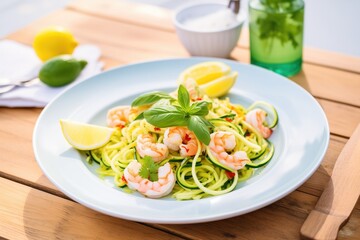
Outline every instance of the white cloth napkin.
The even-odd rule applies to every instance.
[[[79,45],[72,55],[77,58],[86,60],[88,63],[79,76],[74,82],[63,87],[54,88],[46,85],[40,82],[36,82],[30,86],[24,87],[18,87],[7,93],[0,94],[0,106],[13,107],[43,107],[58,94],[78,82],[98,73],[100,73],[104,63],[98,61],[101,54],[99,48],[93,45]],[[2,80],[13,81],[15,82],[36,77],[39,70],[42,64],[31,47],[9,40],[2,40],[0,43],[0,77]]]

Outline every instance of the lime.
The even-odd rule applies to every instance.
[[[227,74],[231,71],[231,68],[227,65],[221,62],[205,62],[191,66],[183,71],[178,79],[179,83],[184,83],[188,80],[191,79],[195,81],[198,85],[204,84]]]
[[[210,97],[218,97],[226,95],[230,90],[236,81],[238,74],[237,72],[231,72],[231,73],[216,79],[205,84],[199,85],[200,90]]]
[[[75,48],[78,44],[73,35],[69,31],[62,27],[50,27],[45,29],[44,29],[37,34],[34,39],[33,46],[34,50],[39,58],[43,61],[45,61],[56,56],[66,54],[72,54]]]
[[[110,139],[112,135],[116,128],[111,128],[78,122],[67,120],[61,119],[60,122],[62,132],[67,142],[75,148],[81,150],[90,150],[95,149],[101,147],[107,143]]]
[[[83,69],[88,63],[84,60],[79,60],[74,58],[70,55],[63,55],[56,57],[46,61],[40,70],[39,75],[39,79],[44,83],[52,87],[58,87],[63,86],[70,83],[76,79]]]

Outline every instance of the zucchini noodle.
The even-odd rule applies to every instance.
[[[241,105],[231,103],[229,98],[219,99],[215,98],[211,99],[205,96],[202,100],[210,103],[209,113],[204,117],[213,125],[210,129],[210,133],[219,132],[225,132],[234,136],[235,142],[235,147],[231,150],[226,150],[226,154],[233,156],[234,153],[240,151],[246,153],[248,163],[236,171],[215,158],[221,154],[214,153],[210,146],[206,146],[197,139],[196,142],[198,147],[195,155],[184,157],[177,151],[169,149],[169,155],[158,163],[160,167],[169,163],[176,179],[175,185],[170,195],[177,200],[193,200],[213,196],[225,194],[234,190],[239,182],[243,182],[252,177],[257,169],[266,165],[270,160],[274,153],[274,147],[269,140],[264,138],[261,132],[246,120],[246,114],[253,109],[255,105],[248,109]],[[128,165],[134,160],[141,162],[143,159],[137,149],[137,139],[140,135],[149,134],[154,138],[154,144],[163,144],[165,135],[166,128],[158,128],[150,124],[144,119],[136,120],[136,115],[132,114],[128,122],[125,126],[117,127],[116,130],[108,143],[100,148],[89,151],[86,160],[90,164],[94,162],[99,164],[98,174],[102,177],[109,176],[113,177],[115,185],[122,188],[127,192],[133,192],[127,186],[127,182],[124,177],[124,172]],[[268,103],[261,102],[261,104],[271,109],[267,114],[277,114],[275,109]],[[139,114],[146,109],[133,107],[131,112]],[[277,116],[270,116],[274,119],[273,123],[277,123]],[[265,121],[263,126],[267,126]]]
[[[227,180],[227,177],[224,177],[225,173],[224,174],[224,170],[221,170],[220,179],[214,183],[214,184],[209,187],[205,187],[204,184],[206,183],[201,183],[199,179],[198,179],[196,167],[196,160],[199,156],[201,153],[201,148],[198,148],[198,150],[196,154],[192,163],[192,176],[196,184],[203,192],[208,194],[211,195],[219,195],[232,191],[235,187],[237,183],[238,178],[238,174],[237,170],[233,179],[233,182],[230,187],[227,188],[223,190],[217,190],[222,187]],[[200,147],[200,143],[198,139],[198,144]]]

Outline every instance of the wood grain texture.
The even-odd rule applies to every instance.
[[[0,139],[7,139],[0,146],[2,154],[0,157],[2,164],[0,166],[0,173],[4,176],[26,184],[40,188],[46,191],[54,192],[59,195],[64,195],[54,187],[43,175],[41,170],[35,161],[33,154],[31,141],[33,128],[38,115],[41,110],[37,109],[20,108],[18,109],[0,108],[0,126],[7,126],[0,129]],[[354,129],[360,117],[360,109],[348,106],[324,100],[319,101],[325,110],[330,123],[330,128],[333,133],[340,135],[349,136]],[[331,172],[334,163],[345,141],[334,140],[334,136],[330,143],[330,148],[322,165],[310,180],[301,187],[304,191],[313,194],[319,195]],[[19,151],[18,146],[21,146],[22,151]],[[326,169],[326,172],[322,172],[322,169]],[[118,63],[113,60],[112,64]],[[338,116],[342,116],[340,119]]]
[[[274,236],[293,236],[295,237],[302,222],[306,216],[306,212],[311,208],[311,204],[314,204],[315,198],[306,203],[307,205],[296,206],[297,211],[300,211],[299,215],[293,216],[294,212],[294,208],[293,207],[296,202],[297,197],[291,197],[298,195],[293,195],[278,202],[273,206],[268,207],[264,210],[258,211],[254,214],[250,214],[232,219],[229,224],[229,220],[223,221],[219,221],[215,223],[198,225],[186,225],[181,228],[178,226],[165,226],[166,230],[176,232],[174,233],[189,235],[193,238],[206,239],[210,239],[225,238],[229,239],[235,236],[241,239],[246,239],[241,237],[244,232],[260,239],[265,239],[266,234],[270,234],[266,231],[254,231],[254,229],[246,227],[249,223],[258,221],[258,218],[263,218],[265,213],[265,219],[271,219],[278,223],[270,226],[267,225],[267,220],[261,224],[257,223],[257,227],[262,227],[268,229],[272,229]],[[21,177],[26,177],[26,175],[30,175],[30,177],[34,177],[34,172],[42,173],[39,171],[33,171],[38,168],[34,160],[27,159],[27,161],[32,163],[34,166],[24,165],[22,164],[25,159],[12,159],[8,161],[15,161],[14,165],[10,165],[6,162],[3,162],[2,166],[9,166],[9,170],[13,171],[17,176],[20,171],[24,175]],[[330,149],[340,151],[345,141],[340,138],[336,138],[340,141],[336,141],[332,139],[329,151],[325,157],[323,164],[328,170],[326,171],[331,171],[331,167],[339,152],[331,152]],[[33,121],[37,117],[29,117],[29,114],[19,114],[27,111],[36,114],[39,110],[25,109],[2,109],[8,114],[13,121],[15,116],[20,116],[25,115],[24,119],[20,117],[18,121],[20,122]],[[280,226],[285,222],[283,221],[292,221],[292,226],[291,231],[285,230]],[[42,175],[35,177],[35,179],[45,179]],[[321,192],[321,187],[325,186],[318,186],[318,191]],[[303,199],[307,196],[305,195],[300,201],[305,204]],[[43,182],[38,182],[35,184],[43,185]],[[27,140],[30,136],[24,136]],[[239,230],[238,225],[242,226]],[[39,209],[36,205],[34,208]],[[313,180],[317,183],[317,179]]]
[[[34,187],[55,193],[60,196],[64,196],[47,179],[42,173],[37,164],[33,158],[32,154],[22,157],[19,156],[17,148],[4,145],[2,151],[4,158],[0,167],[0,173],[13,178],[22,178],[20,182],[27,184]],[[23,141],[23,145],[24,153],[32,153],[31,138],[32,131],[26,130],[26,128],[32,128],[25,123],[34,124],[40,109],[16,109],[0,108],[0,126],[13,126],[9,128],[4,128],[0,134],[6,133],[8,135],[0,135],[0,139],[7,138],[10,143]],[[330,176],[336,159],[346,140],[336,136],[331,138],[329,149],[320,168],[315,173],[312,178],[299,188],[300,192],[312,194],[316,196],[319,196]],[[272,219],[281,223],[287,219],[293,223],[298,224],[289,233],[296,234],[302,222],[306,216],[307,209],[311,209],[311,207],[305,208],[302,206],[297,206],[298,211],[302,212],[301,217],[292,219],[286,216],[293,213],[293,205],[296,204],[296,199],[286,197],[281,201],[277,202],[274,206],[268,207],[265,211],[268,215],[266,219]],[[237,230],[230,229],[228,220],[217,222],[218,227],[211,231],[205,230],[209,225],[203,224],[200,230],[196,227],[194,230],[189,226],[186,227],[187,231],[183,229],[179,230],[177,225],[166,229],[198,238],[205,237],[216,239],[216,236],[220,237],[219,233],[226,238],[230,238],[233,236],[242,236],[241,233],[247,229],[245,226]],[[286,234],[281,227],[281,225],[271,226],[275,231],[275,236],[281,237]],[[262,210],[254,215],[248,213],[245,219],[249,218],[255,220],[263,215]],[[264,239],[266,233],[261,232],[254,236]],[[20,130],[26,134],[10,134],[17,132],[18,126],[21,126]],[[235,220],[230,226],[238,224],[238,220]],[[246,231],[251,235],[251,228]],[[192,230],[199,235],[194,236]],[[237,219],[242,219],[242,217],[238,217]],[[264,228],[269,227],[264,225]],[[208,234],[203,233],[208,231]],[[278,204],[281,205],[280,209]]]
[[[156,6],[139,4],[131,4],[127,2],[112,0],[75,0],[68,4],[67,9],[91,15],[123,22],[128,22],[137,25],[146,26],[171,32],[175,31],[172,21],[172,19],[174,12],[172,12]],[[304,62],[353,72],[360,73],[360,58],[324,50],[307,47],[305,47],[303,53],[303,58]],[[238,45],[241,48],[249,49],[249,32],[247,26],[244,26],[242,30]]]
[[[162,228],[176,233],[191,234],[194,239],[238,239],[242,240],[257,239],[263,240],[272,239],[300,239],[300,227],[308,214],[315,205],[317,198],[310,195],[295,191],[284,198],[271,205],[254,212],[229,219],[225,221],[217,221],[208,223],[175,225],[161,225]],[[347,239],[357,239],[360,234],[360,220],[359,222],[360,212],[356,208],[352,217],[349,221],[339,233],[338,240]]]
[[[315,53],[309,56],[305,50],[305,61],[302,72],[291,79],[317,97],[328,118],[332,135],[329,148],[320,167],[311,178],[294,192],[266,208],[251,213],[226,220],[208,223],[185,225],[145,225],[114,218],[97,213],[69,200],[43,175],[34,158],[31,141],[33,128],[41,109],[18,109],[0,108],[0,172],[0,176],[11,180],[0,179],[0,187],[4,194],[0,194],[0,237],[15,239],[41,239],[41,235],[48,239],[58,238],[63,239],[93,238],[102,239],[177,239],[176,235],[191,239],[298,239],[301,225],[316,203],[330,177],[337,158],[342,148],[360,120],[360,76],[357,72],[359,59],[352,60],[345,56],[327,55],[315,50],[308,53]],[[37,31],[48,25],[61,25],[70,29],[81,43],[97,44],[103,52],[101,60],[105,62],[106,69],[121,65],[140,61],[176,57],[185,57],[189,55],[179,41],[169,20],[171,13],[159,8],[127,3],[120,1],[115,2],[106,0],[79,0],[70,5],[66,10],[61,10],[37,21],[8,37],[30,45]],[[339,232],[338,239],[360,239],[360,203],[358,202],[350,220]],[[249,62],[246,30],[237,47],[232,54],[233,59],[245,63]],[[155,229],[160,229],[175,235],[165,233]]]
[[[28,187],[2,178],[0,178],[0,188],[2,192],[0,196],[0,236],[11,239],[34,239],[38,240],[43,239],[138,239],[149,239],[149,236],[156,236],[156,239],[181,239],[175,236],[138,223],[119,219],[96,212],[74,202],[37,190]]]
[[[341,152],[335,164],[331,177],[315,207],[311,212],[301,228],[301,232],[302,236],[308,239],[336,239],[338,230],[345,222],[349,217],[360,195],[360,124],[359,124]]]
[[[320,196],[329,180],[332,173],[333,168],[340,152],[345,144],[347,140],[343,138],[335,136],[330,137],[329,147],[326,153],[320,166],[316,171],[303,185],[298,188],[298,191],[304,192],[316,196]]]
[[[177,41],[174,34],[165,33],[165,36],[159,38],[163,46],[159,49],[159,45],[152,43],[158,40],[155,38],[150,39],[141,45],[134,44],[130,47],[126,47],[131,43],[133,38],[142,32],[147,35],[151,35],[161,36],[164,31],[154,30],[139,26],[134,26],[109,20],[70,11],[60,11],[34,23],[12,35],[11,38],[29,44],[37,30],[49,24],[62,24],[75,32],[81,43],[93,43],[99,46],[102,50],[104,54],[103,59],[108,67],[112,65],[123,64],[150,59],[186,55],[185,51],[182,51],[180,45],[175,42]],[[355,107],[325,100],[319,100],[328,117],[332,133],[342,136],[349,137],[356,125],[360,120],[360,109]],[[326,90],[324,96],[328,96],[329,90],[318,83],[321,79],[325,83],[334,74],[334,70],[308,64],[304,67],[304,71],[294,79],[295,81],[313,94],[317,93],[322,96],[321,91]],[[359,97],[357,90],[360,85],[357,74],[350,73],[349,80],[343,82],[335,81],[339,78],[333,78],[332,83],[329,89],[337,89],[341,87],[344,89],[339,96],[349,98],[345,100],[350,102]],[[18,116],[24,113],[18,113],[14,110],[4,109],[0,114],[15,114],[9,119],[6,117],[0,119],[5,125],[10,124]],[[241,49],[236,49],[233,54],[234,58],[246,63],[248,56],[248,51]],[[323,71],[319,78],[312,77],[306,78],[307,68],[313,71],[314,76],[317,71]],[[11,158],[17,154],[15,149],[6,147],[4,151]],[[16,131],[15,126],[22,123],[15,122],[11,125],[15,127],[6,129],[9,135]],[[10,168],[3,173],[15,176],[14,172],[8,170],[17,168]],[[48,181],[43,180],[42,184],[51,189],[51,185]],[[33,183],[38,181],[38,176],[30,178]],[[29,142],[27,146],[27,152],[31,152],[31,145]],[[111,35],[111,39],[102,40],[104,36]],[[335,70],[339,74],[349,74],[343,71]],[[163,50],[166,45],[165,49],[175,49],[168,52]],[[34,172],[41,171],[37,167]],[[347,92],[350,94],[342,94],[342,92]],[[119,29],[115,33],[113,29]],[[86,25],[90,26],[87,28],[83,27]],[[336,95],[339,91],[334,91]],[[32,138],[29,134],[28,139]],[[6,137],[6,131],[3,136]],[[103,28],[100,26],[108,26]],[[101,28],[101,31],[96,29]]]
[[[355,73],[307,63],[303,63],[302,69],[300,73],[290,78],[292,80],[313,95],[313,96],[351,105],[358,107],[360,106],[360,74]],[[238,60],[241,62],[249,63],[250,55],[249,50],[241,48],[237,48],[232,52],[231,56],[234,60]],[[345,91],[348,94],[344,94]]]
[[[0,177],[0,186],[2,190],[0,197],[0,236],[11,239],[132,239],[178,239],[177,237],[149,228],[145,225],[115,218],[93,211],[74,202],[4,179]],[[225,220],[199,224],[169,225],[148,225],[175,234],[184,238],[197,239],[267,239],[270,235],[276,239],[296,239],[299,235],[299,229],[307,214],[315,205],[317,197],[295,191],[274,204],[252,213]],[[360,232],[360,212],[357,208],[354,212],[354,217],[340,234],[340,239],[355,239]]]
[[[63,195],[43,175],[34,158],[31,141],[33,129],[37,117],[41,110],[39,109],[32,109],[22,108],[16,109],[0,108],[0,126],[5,126],[0,129],[0,139],[7,139],[0,146],[2,154],[0,158],[3,164],[0,164],[0,173],[3,176],[41,188],[46,191],[54,192],[59,195]],[[360,109],[353,107],[325,100],[320,100],[320,103],[324,109],[329,120],[331,133],[338,135],[348,137],[355,128],[357,123],[360,122]],[[326,172],[321,172],[323,168],[319,168],[312,178],[301,187],[306,192],[318,195],[323,189],[324,185],[328,179],[326,176],[330,175],[334,163],[345,141],[336,140],[332,137],[329,150],[322,165]],[[111,64],[116,64],[118,61],[112,61]],[[19,151],[19,146],[21,146],[22,151]],[[108,62],[108,59],[103,60]]]
[[[67,10],[61,10],[49,16],[39,20],[19,31],[9,36],[9,38],[27,44],[31,43],[36,33],[41,29],[49,25],[61,25],[68,28],[75,33],[81,43],[90,43],[95,44],[101,48],[104,57],[112,58],[121,62],[131,63],[145,60],[189,56],[174,33],[164,31],[140,26],[135,26],[125,23],[88,15]],[[292,79],[315,96],[349,104],[356,106],[360,106],[360,75],[355,73],[304,63],[303,66],[303,71]],[[238,48],[232,52],[232,58],[241,62],[249,63],[249,50]],[[146,37],[146,41],[142,40]]]
[[[34,112],[33,109],[14,109],[0,108],[0,126],[4,126],[8,125],[9,127],[0,130],[0,139],[7,139],[6,143],[0,145],[0,151],[2,151],[0,169],[0,176],[15,180],[22,183],[53,193],[59,196],[64,196],[54,185],[49,182],[42,172],[35,160],[32,150],[32,142],[31,144],[32,131],[26,131],[25,129],[21,135],[12,134],[17,132],[18,126],[22,126],[25,118],[32,122],[36,120],[38,110]],[[312,178],[300,187],[301,191],[317,196],[319,196],[323,190],[325,185],[328,180],[335,162],[340,152],[346,141],[346,139],[332,135],[330,142],[330,146],[319,169],[315,173]],[[19,143],[23,146],[20,152],[15,143]],[[23,112],[29,112],[34,114],[33,118],[29,118],[27,113]],[[27,128],[32,129],[33,125],[27,126]],[[7,119],[12,119],[12,123]],[[18,116],[15,120],[12,118]]]
[[[334,69],[344,70],[356,73],[360,73],[360,58],[342,54],[340,53],[319,49],[308,47],[303,47],[303,61],[310,64],[328,67]],[[242,34],[238,44],[238,46],[243,48],[247,50],[249,49],[249,33],[247,26],[243,29]],[[108,0],[111,1],[113,0]]]
[[[41,109],[27,108],[0,108],[0,137],[1,141],[0,148],[3,152],[0,156],[0,166],[4,166],[0,170],[0,176],[10,178],[20,182],[26,183],[30,185],[36,185],[41,186],[42,189],[49,189],[47,190],[57,189],[49,181],[46,177],[42,177],[43,173],[35,161],[32,145],[32,137],[34,126]]]

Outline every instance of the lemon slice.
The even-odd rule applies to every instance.
[[[226,75],[230,73],[231,69],[229,66],[221,62],[202,62],[204,63],[197,64],[184,70],[179,77],[178,82],[181,83],[185,83],[187,80],[192,79],[199,85],[205,84],[218,78]]]
[[[200,90],[204,92],[207,95],[212,98],[214,97],[218,97],[226,95],[230,90],[236,81],[238,74],[237,72],[231,72],[229,74],[214,80],[205,84],[199,86]]]
[[[67,120],[60,119],[60,123],[64,137],[68,142],[71,145],[75,148],[81,150],[90,150],[95,149],[101,147],[107,143],[115,130],[114,128],[111,128],[94,125],[81,123]]]

